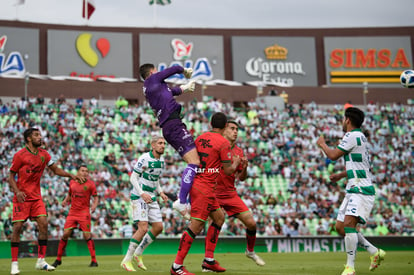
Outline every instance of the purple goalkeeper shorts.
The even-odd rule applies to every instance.
[[[186,126],[180,119],[173,119],[164,123],[162,127],[162,132],[165,139],[180,155],[182,157],[188,152],[193,149],[196,148],[194,140],[191,134],[187,131]]]

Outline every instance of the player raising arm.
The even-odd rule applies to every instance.
[[[37,223],[39,232],[38,237],[38,258],[35,267],[37,269],[52,271],[56,268],[47,263],[44,258],[46,253],[48,233],[48,226],[46,209],[42,199],[40,187],[40,180],[46,166],[56,175],[63,177],[67,177],[80,182],[85,182],[85,178],[67,172],[57,166],[47,151],[41,148],[42,142],[41,132],[36,128],[28,128],[23,134],[25,146],[14,155],[9,175],[9,182],[11,190],[14,192],[13,203],[13,216],[12,220],[13,226],[13,230],[11,240],[11,254],[12,258],[11,267],[11,275],[20,273],[18,265],[18,254],[21,234],[24,222],[29,218],[34,219]]]
[[[73,180],[70,181],[68,194],[62,202],[62,206],[71,205],[64,227],[64,233],[59,243],[56,261],[52,265],[56,268],[57,266],[62,264],[62,256],[65,250],[69,238],[75,228],[79,225],[79,229],[83,231],[83,236],[87,244],[91,257],[91,262],[89,267],[97,267],[98,265],[96,258],[95,248],[91,233],[91,215],[95,210],[99,202],[95,183],[89,179],[84,183]],[[88,178],[89,172],[86,165],[79,165],[77,175],[78,175],[84,178]],[[93,197],[93,201],[92,206],[90,205],[91,197]]]
[[[162,71],[159,73],[153,64],[144,64],[139,67],[140,74],[144,81],[143,91],[146,98],[158,120],[165,140],[177,151],[187,164],[187,166],[182,174],[181,186],[179,196],[179,200],[172,206],[184,216],[187,212],[186,207],[187,197],[192,185],[197,169],[200,164],[199,158],[192,135],[187,131],[186,126],[182,121],[180,115],[182,106],[176,102],[174,96],[189,92],[193,92],[195,88],[195,82],[191,81],[186,84],[179,87],[170,88],[164,80],[175,74],[183,74],[187,78],[191,78],[192,74],[192,69],[179,66],[173,66]]]
[[[372,178],[369,153],[367,149],[367,140],[360,128],[363,123],[365,115],[360,109],[354,107],[350,107],[345,110],[345,114],[343,120],[343,130],[345,134],[340,144],[335,148],[331,148],[327,145],[323,136],[318,137],[317,144],[327,156],[330,160],[336,160],[343,156],[345,161],[345,171],[330,177],[333,182],[337,181],[344,177],[347,177],[346,194],[338,212],[336,227],[337,232],[345,238],[345,247],[347,254],[347,263],[342,275],[355,275],[355,269],[354,265],[358,244],[365,249],[371,254],[371,263],[369,269],[372,271],[376,269],[384,259],[386,253],[382,250],[375,247],[360,233],[355,229],[358,223],[365,224],[373,207],[375,198],[375,189],[373,185]]]

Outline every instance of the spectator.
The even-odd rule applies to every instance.
[[[317,225],[316,230],[317,235],[326,235],[328,234],[327,230],[324,225],[323,225],[321,220],[319,220]]]
[[[36,99],[36,104],[41,105],[43,105],[45,102],[43,95],[39,93]]]
[[[76,106],[77,108],[81,108],[83,107],[84,99],[82,97],[78,97],[76,100]]]
[[[105,200],[110,203],[117,197],[117,192],[110,184],[105,191],[104,196]],[[113,205],[110,206],[113,207]],[[112,210],[111,212],[113,212]],[[108,214],[110,215],[112,214]],[[110,217],[112,216],[108,216]]]
[[[60,226],[59,223],[58,226],[57,224],[55,228],[54,226],[51,232],[50,237],[51,239],[60,240],[63,235],[63,230]]]
[[[18,104],[18,112],[20,117],[25,117],[27,112],[28,104],[28,103],[25,97],[21,97],[21,98]]]
[[[119,96],[115,103],[115,105],[117,109],[122,109],[120,108],[126,107],[124,108],[128,107],[128,102],[123,96]]]
[[[125,206],[125,204],[122,204],[121,207],[118,212],[118,217],[122,220],[127,220],[128,218],[128,211]]]
[[[124,221],[122,226],[119,228],[120,236],[123,238],[130,239],[132,236],[134,232],[133,226],[127,221]]]
[[[381,220],[379,224],[375,229],[375,234],[381,236],[385,236],[389,234],[389,230],[386,225],[385,227],[383,220],[382,222]]]
[[[265,228],[265,235],[268,236],[272,236],[277,235],[277,233],[272,222],[269,221]]]
[[[7,114],[9,112],[9,108],[8,108],[7,104],[3,104],[2,100],[0,98],[0,115]]]
[[[108,169],[109,167],[109,172],[112,174],[120,175],[122,173],[118,166],[114,153],[111,153],[104,157],[103,161],[104,167],[105,165]]]
[[[310,230],[306,223],[306,220],[302,220],[299,225],[298,230],[298,234],[301,236],[306,236],[310,235]]]
[[[275,220],[274,227],[276,234],[277,235],[282,235],[283,233],[282,227],[279,222],[279,220]]]
[[[98,102],[96,98],[94,97],[93,96],[90,100],[90,101],[89,105],[93,108],[97,108],[98,106]]]

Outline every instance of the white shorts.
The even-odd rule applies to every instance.
[[[374,205],[375,195],[365,195],[357,193],[347,193],[339,209],[337,217],[338,221],[344,222],[345,216],[354,216],[359,218],[359,223],[365,224],[367,220]]]
[[[138,199],[136,200],[131,200],[132,208],[132,214],[134,222],[143,221],[150,223],[158,222],[162,222],[162,217],[160,209],[158,202],[154,201],[153,202],[149,204],[145,203],[143,199]]]

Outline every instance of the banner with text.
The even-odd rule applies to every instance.
[[[361,86],[365,82],[371,86],[391,86],[396,87],[401,86],[399,78],[402,71],[413,68],[413,63],[411,45],[411,38],[408,36],[394,36],[390,37],[380,36],[375,36],[371,37],[325,37],[324,42],[326,77],[327,85],[344,86]]]
[[[282,236],[264,237],[258,236],[256,242],[255,251],[259,253],[271,252],[276,253],[305,252],[343,252],[345,251],[343,238],[332,236],[302,236],[286,238]],[[367,237],[368,240],[385,250],[392,251],[414,251],[414,236],[377,236],[375,237]],[[96,255],[124,255],[128,249],[130,239],[95,239]],[[179,241],[179,237],[158,237],[156,242],[153,242],[145,251],[146,254],[176,254]],[[220,237],[216,249],[216,253],[244,253],[246,246],[244,235],[236,237]],[[66,256],[89,256],[89,251],[83,239],[71,239],[68,243],[66,250]],[[37,241],[20,241],[19,257],[37,257]],[[195,239],[191,249],[191,253],[205,253],[205,239],[201,236]],[[10,258],[10,241],[0,241],[0,258]],[[55,256],[58,248],[59,240],[48,240],[47,256]]]
[[[257,37],[233,36],[232,42],[233,77],[235,81],[243,82],[252,81],[261,81],[266,84],[272,84],[282,86],[317,86],[317,73],[315,43],[314,37]]]

